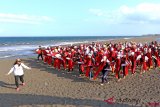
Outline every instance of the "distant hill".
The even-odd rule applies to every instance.
[[[144,36],[160,36],[160,34],[147,34],[145,35],[141,35]]]

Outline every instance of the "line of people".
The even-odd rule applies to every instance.
[[[124,79],[129,73],[129,69],[131,72],[133,76],[136,72],[137,68],[141,67],[140,68],[140,74],[144,73],[149,70],[152,69],[159,69],[160,67],[160,44],[155,41],[147,44],[137,43],[130,41],[132,42],[127,42],[123,43],[119,42],[120,43],[109,43],[104,44],[98,43],[84,44],[73,46],[61,46],[44,48],[40,47],[35,51],[38,55],[38,61],[40,57],[41,57],[43,61],[49,65],[53,66],[55,69],[60,70],[62,69],[62,65],[64,70],[68,70],[68,72],[69,72],[73,71],[77,64],[79,70],[80,76],[84,75],[88,78],[93,79],[95,80],[99,75],[101,71],[102,73],[102,86],[105,80],[107,81],[107,75],[109,71],[113,72],[118,81],[120,81],[122,75]]]

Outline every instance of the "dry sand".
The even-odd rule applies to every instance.
[[[0,107],[33,107],[90,107],[117,107],[140,106],[149,106],[156,104],[160,106],[160,71],[156,70],[152,70],[141,75],[139,73],[139,69],[135,75],[130,75],[124,79],[119,82],[117,82],[114,76],[110,72],[109,77],[110,84],[104,84],[104,86],[100,86],[100,78],[94,81],[83,78],[78,77],[78,71],[76,68],[72,73],[68,73],[62,70],[58,71],[47,65],[42,62],[37,62],[36,59],[29,59],[24,59],[23,62],[28,66],[32,67],[32,71],[25,70],[25,78],[26,86],[20,87],[20,91],[16,93],[14,82],[14,76],[12,75],[6,76],[5,74],[9,71],[13,64],[15,60],[1,60],[0,63]],[[155,40],[155,38],[149,37],[134,39],[134,41],[143,41],[143,42]],[[114,104],[103,101],[113,97],[114,97]],[[127,40],[130,41],[132,40]]]

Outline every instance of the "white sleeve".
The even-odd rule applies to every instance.
[[[154,56],[151,57],[157,60],[158,59]]]
[[[146,56],[145,57],[145,61],[148,61],[149,58]]]
[[[8,73],[8,75],[12,73],[14,71],[14,67],[12,67]]]
[[[30,70],[31,68],[22,63],[21,62],[21,66],[26,69]]]
[[[140,55],[135,59],[138,60],[143,56]]]
[[[68,58],[67,56],[66,59],[70,60],[69,56]]]
[[[107,63],[111,63],[110,62],[107,58]]]

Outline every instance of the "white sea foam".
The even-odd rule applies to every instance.
[[[66,42],[60,42],[52,44],[43,45],[43,47],[54,46],[60,46],[69,45],[70,46],[75,44],[88,43],[90,41],[84,41],[82,42],[78,41],[80,42],[76,41],[78,42],[74,41],[76,42],[70,41]]]
[[[37,46],[26,45],[22,45],[20,46],[8,46],[0,47],[0,52],[14,51],[18,51],[27,50],[32,50],[37,48]]]
[[[43,42],[39,41],[41,42],[28,43],[22,44],[23,43],[11,45],[6,44],[8,45],[6,45],[0,46],[0,59],[5,58],[15,57],[24,56],[30,56],[34,55],[33,49],[34,51],[40,44],[43,47],[54,46],[58,46],[62,45],[60,46],[66,45],[70,46],[76,44],[80,44],[92,42],[97,42],[99,41],[100,42],[104,40],[100,39],[102,40],[98,39],[100,40],[83,40],[69,41],[71,40],[65,41],[59,41],[45,42],[41,41]],[[30,45],[33,44],[35,45]]]
[[[8,58],[16,56],[14,55],[6,55],[4,56],[0,56],[0,59]]]
[[[127,40],[128,39],[132,39],[130,38],[122,38]]]

